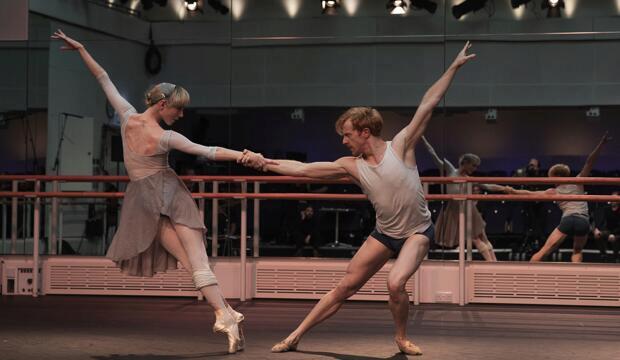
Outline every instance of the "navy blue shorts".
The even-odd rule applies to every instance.
[[[589,221],[585,216],[575,215],[569,215],[562,218],[558,227],[561,232],[569,236],[584,236],[588,234],[590,230],[590,226]]]
[[[402,248],[407,238],[397,239],[381,233],[375,228],[370,235],[371,236],[376,239],[384,245],[390,250],[398,254]],[[434,241],[435,227],[432,223],[425,231],[419,234],[426,236],[431,242]]]

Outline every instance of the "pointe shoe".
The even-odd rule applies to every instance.
[[[244,316],[242,313],[235,311],[228,303],[227,305],[227,309],[228,311],[235,319],[237,323],[240,323],[244,321]]]
[[[232,316],[226,312],[226,316],[222,316],[218,317],[213,327],[213,331],[216,333],[222,333],[227,335],[228,341],[228,353],[232,354],[237,352],[239,347],[240,339],[238,326],[233,316]]]
[[[275,353],[279,353],[292,351],[296,351],[298,343],[286,342],[286,340],[284,340],[272,346],[271,352]]]
[[[244,349],[245,345],[245,339],[244,335],[242,322],[244,321],[244,315],[241,313],[234,310],[231,306],[227,304],[227,309],[228,311],[235,320],[238,326],[239,334],[239,342],[237,347],[237,351],[241,351]]]
[[[410,341],[409,340],[405,340],[404,342],[395,341],[400,351],[405,354],[412,355],[422,355],[422,353],[421,349]]]

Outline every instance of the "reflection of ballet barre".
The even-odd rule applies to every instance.
[[[349,244],[339,242],[339,221],[340,213],[346,213],[355,211],[355,209],[349,208],[322,207],[318,211],[325,212],[335,212],[335,225],[334,242],[324,245],[330,247],[353,247]]]

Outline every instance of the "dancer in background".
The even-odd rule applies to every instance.
[[[588,204],[584,201],[559,201],[557,203],[562,212],[562,217],[560,223],[549,236],[541,249],[533,255],[530,261],[535,262],[545,260],[547,256],[557,249],[567,236],[573,236],[573,253],[571,257],[571,262],[583,262],[583,256],[582,251],[587,241],[587,237],[590,230]],[[514,194],[531,195],[535,194],[564,195],[577,195],[584,194],[584,186],[579,184],[562,184],[553,188],[542,191],[516,190],[510,187],[510,193]],[[589,176],[604,144],[611,140],[606,132],[590,155],[588,157],[584,166],[577,177],[584,177]],[[569,166],[565,164],[555,164],[549,169],[548,173],[549,177],[569,177],[571,173]]]
[[[443,247],[452,248],[458,246],[459,242],[459,210],[460,202],[450,200],[442,210],[437,219],[437,230],[435,239],[435,243]],[[477,155],[470,153],[463,154],[459,159],[459,165],[458,169],[447,159],[441,159],[437,154],[435,150],[426,138],[422,137],[423,143],[443,176],[454,177],[465,176],[471,176],[478,168],[481,162],[480,158]],[[488,238],[485,231],[486,223],[475,205],[474,205],[471,212],[472,216],[472,233],[473,237],[472,242],[486,261],[497,261],[492,245]],[[511,190],[507,187],[493,184],[478,184],[482,190],[498,192],[507,192]],[[448,184],[446,187],[446,193],[451,194],[460,194],[460,185],[456,184]]]

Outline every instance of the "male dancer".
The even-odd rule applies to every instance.
[[[294,351],[303,335],[313,327],[333,315],[347,299],[358,291],[395,253],[399,255],[391,269],[388,279],[389,304],[396,326],[395,340],[401,352],[414,355],[422,354],[420,348],[407,339],[407,326],[409,299],[404,285],[418,268],[427,253],[434,229],[421,184],[415,160],[414,147],[422,135],[431,117],[433,109],[443,97],[458,69],[476,55],[466,53],[470,46],[469,41],[439,80],[427,91],[410,123],[396,135],[392,141],[385,141],[380,137],[383,119],[377,110],[365,107],[354,107],[345,112],[336,123],[336,130],[343,138],[343,144],[351,150],[353,156],[344,157],[332,162],[303,163],[289,160],[277,160],[277,165],[268,165],[264,168],[284,175],[320,178],[333,178],[348,177],[358,184],[368,196],[376,211],[376,228],[360,248],[349,264],[346,274],[337,286],[320,300],[297,328],[287,338],[273,346],[272,352]]]

